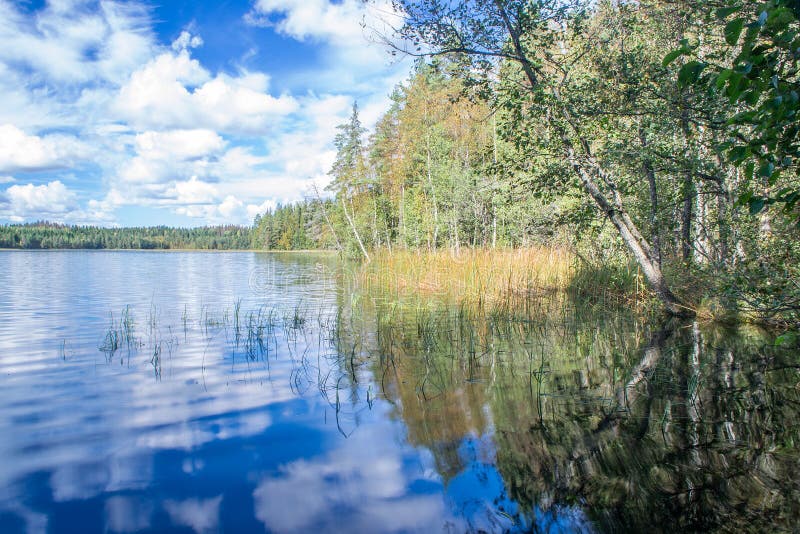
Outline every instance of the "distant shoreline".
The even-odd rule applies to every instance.
[[[175,248],[163,249],[159,248],[149,249],[127,248],[4,248],[0,247],[0,252],[5,251],[24,251],[28,252],[49,251],[96,251],[100,252],[104,251],[111,252],[153,252],[158,253],[181,252],[224,253],[230,252],[243,253],[247,252],[266,253],[297,253],[336,254],[337,250],[320,249],[285,250],[269,249],[204,249],[182,248]]]

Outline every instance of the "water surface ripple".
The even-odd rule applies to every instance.
[[[0,251],[0,532],[583,532],[681,528],[685,530],[793,530],[798,516],[797,443],[800,380],[796,349],[776,349],[762,333],[708,331],[696,325],[643,325],[627,316],[583,316],[566,308],[516,319],[492,314],[471,316],[458,309],[404,311],[374,295],[360,294],[333,256],[294,254],[104,251]]]

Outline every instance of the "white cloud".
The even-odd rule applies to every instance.
[[[137,135],[135,140],[137,151],[140,156],[152,159],[172,159],[187,160],[199,158],[220,151],[225,145],[225,141],[216,132],[209,130],[195,129],[193,130],[176,130],[164,132],[147,131]]]
[[[85,155],[88,151],[84,145],[72,136],[54,135],[43,137],[27,134],[12,124],[0,125],[0,172],[33,171],[69,166],[76,159]]]
[[[315,64],[302,58],[281,73],[281,86],[294,88],[293,93],[272,91],[269,73],[241,68],[226,72],[213,70],[199,60],[194,50],[204,44],[192,21],[177,21],[186,28],[171,42],[158,42],[150,16],[159,10],[136,1],[50,0],[41,8],[21,8],[19,3],[0,0],[0,126],[0,170],[0,183],[11,185],[20,173],[50,171],[49,183],[79,183],[80,199],[73,196],[68,213],[55,212],[59,220],[112,223],[119,206],[148,206],[190,216],[201,222],[250,222],[254,215],[269,208],[307,196],[312,183],[324,186],[334,155],[332,144],[336,125],[345,121],[355,98],[363,108],[363,122],[370,126],[385,106],[386,97],[401,69],[386,65],[387,53],[364,38],[377,18],[372,8],[389,9],[389,0],[382,0],[368,8],[358,0],[325,1],[265,0],[256,2],[248,18],[255,23],[271,22],[273,30],[314,47]],[[51,211],[23,213],[21,204],[11,214],[9,194],[0,191],[0,219],[56,218]],[[251,55],[241,60],[252,66],[264,58]]]
[[[196,48],[203,45],[203,39],[197,35],[193,35],[185,29],[171,45],[172,49],[177,52],[191,48]]]
[[[166,191],[165,197],[173,200],[178,204],[207,204],[213,202],[218,195],[217,189],[211,184],[199,180],[194,175],[190,180],[186,181],[178,182],[171,188]]]
[[[208,532],[219,532],[219,523],[220,505],[224,496],[220,495],[216,497],[208,499],[189,499],[182,501],[172,501],[168,500],[164,502],[164,506],[174,524],[187,526],[193,529],[196,533],[200,534]]]
[[[57,180],[43,185],[35,185],[31,184],[10,186],[5,192],[5,206],[0,205],[0,214],[14,221],[21,221],[31,217],[63,220],[64,215],[78,207],[76,194],[70,190],[61,182]]]
[[[274,97],[267,92],[268,76],[256,73],[244,73],[237,77],[221,74],[213,76],[184,49],[177,53],[163,53],[132,74],[129,81],[120,89],[116,102],[116,108],[122,117],[139,128],[207,128],[222,132],[251,134],[266,133],[277,119],[296,110],[297,104],[293,97],[285,95]]]
[[[9,123],[25,129],[62,124],[66,121],[63,115],[43,90],[29,87],[29,81],[27,77],[5,65],[0,61],[0,124]]]
[[[245,176],[253,173],[254,169],[263,165],[268,162],[268,158],[254,154],[247,147],[238,146],[230,149],[219,159],[220,175],[225,176]]]
[[[171,181],[178,181],[198,176],[207,177],[209,173],[210,159],[223,150],[226,143],[223,138],[212,130],[174,130],[162,132],[148,131],[136,135],[133,141],[135,155],[130,159],[125,159],[120,163],[117,178],[121,183],[131,186],[138,184],[165,184]],[[139,196],[134,192],[134,197]]]
[[[105,500],[105,515],[107,523],[107,528],[116,532],[131,533],[149,529],[154,506],[149,502],[132,497],[123,495],[115,495]]]
[[[392,532],[421,532],[441,530],[443,517],[446,513],[443,500],[438,495],[410,495],[405,492],[410,481],[403,467],[403,459],[388,437],[391,433],[389,428],[377,426],[371,428],[361,427],[351,436],[347,446],[332,450],[320,457],[295,461],[282,467],[278,476],[262,479],[253,494],[255,516],[270,532],[334,531],[357,532],[381,531]],[[303,507],[303,514],[288,514],[283,512]],[[330,480],[337,480],[336,491],[330,491]]]
[[[242,210],[244,205],[241,201],[232,195],[228,195],[218,207],[219,213],[228,220],[231,220],[238,217]]]
[[[268,211],[274,210],[277,206],[277,202],[273,200],[267,200],[259,204],[251,204],[247,205],[246,210],[248,220],[252,221],[257,215],[262,215]]]
[[[357,0],[345,0],[337,5],[325,0],[257,0],[253,9],[246,17],[249,22],[256,25],[275,25],[280,32],[299,40],[310,39],[332,41],[343,43],[363,42],[363,22],[366,16],[365,3]]]
[[[383,40],[382,36],[391,34],[391,29],[387,22],[398,24],[400,20],[393,8],[390,0],[367,2],[360,0],[344,0],[337,2],[326,0],[257,0],[245,19],[249,24],[274,27],[276,31],[299,41],[325,44],[322,50],[325,61],[324,69],[317,69],[314,73],[306,72],[298,74],[299,82],[307,85],[316,82],[316,87],[353,94],[370,95],[379,94],[383,96],[405,75],[407,69],[390,64],[391,57],[383,45],[377,44]]]
[[[236,197],[232,195],[227,195],[221,202],[213,203],[188,203],[175,209],[178,214],[194,218],[204,219],[206,223],[217,224],[250,224],[255,214],[251,217],[249,214],[251,205],[246,207],[244,203]]]
[[[146,9],[134,3],[102,2],[99,9],[94,9],[85,2],[52,1],[34,17],[30,17],[20,11],[10,2],[0,0],[0,60],[8,64],[20,64],[33,70],[40,75],[57,82],[117,81],[152,53],[153,39],[149,26],[150,21]]]

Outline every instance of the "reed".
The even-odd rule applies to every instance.
[[[477,305],[501,314],[514,312],[544,297],[567,296],[581,302],[608,304],[643,302],[648,299],[648,294],[636,268],[623,261],[591,265],[565,248],[541,246],[521,249],[464,249],[458,252],[448,250],[426,251],[379,251],[375,253],[372,262],[363,266],[357,274],[357,284],[371,296],[381,295],[388,299],[401,301],[411,298],[424,301],[467,306]]]

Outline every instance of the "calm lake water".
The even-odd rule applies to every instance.
[[[800,355],[760,332],[708,329],[692,323],[645,324],[626,314],[598,314],[565,300],[479,313],[440,305],[400,305],[361,291],[333,256],[295,254],[74,251],[0,252],[0,532],[472,532],[795,531],[800,525]]]

